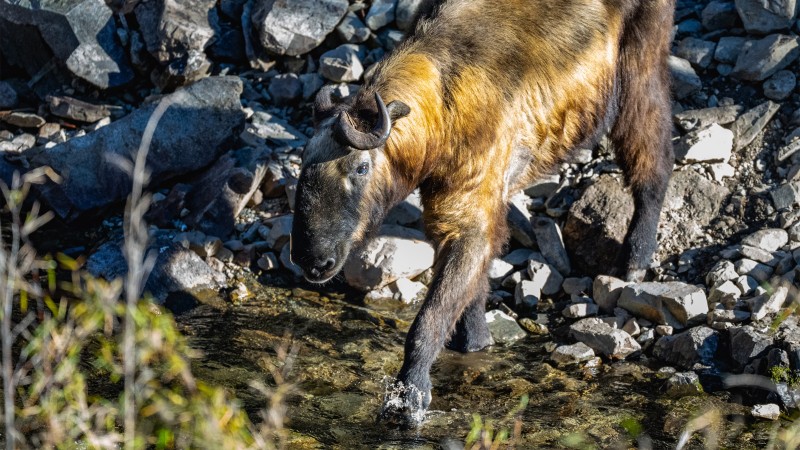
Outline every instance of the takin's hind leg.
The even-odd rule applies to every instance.
[[[485,316],[486,295],[486,289],[483,289],[466,309],[456,324],[455,331],[446,345],[448,349],[464,353],[479,351],[489,346],[495,344],[489,331]]]
[[[622,40],[619,94],[619,114],[609,136],[616,147],[617,160],[632,191],[635,209],[621,252],[618,256],[617,267],[629,281],[642,281],[657,246],[656,234],[664,197],[672,171],[674,159],[671,138],[669,75],[666,62],[669,52],[670,30],[663,18],[672,16],[673,2],[668,0],[641,2],[635,17],[629,21]]]

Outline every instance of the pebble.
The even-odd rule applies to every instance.
[[[743,37],[733,36],[726,36],[720,38],[716,47],[714,57],[715,60],[721,63],[734,64],[737,60],[739,55],[748,39]],[[730,65],[731,71],[733,68]]]
[[[795,89],[797,81],[794,72],[789,70],[780,70],[763,83],[764,96],[772,100],[779,101],[786,99]]]
[[[373,30],[377,30],[389,24],[395,19],[395,12],[397,0],[373,0],[370,8],[365,19],[366,25]]]
[[[546,260],[562,275],[568,275],[571,270],[569,257],[565,248],[561,231],[558,225],[552,219],[544,217],[537,217],[532,220],[533,229],[539,249]]]
[[[614,277],[606,275],[599,275],[594,280],[592,288],[592,295],[595,302],[599,306],[602,311],[609,313],[615,310],[619,298],[624,288],[632,283],[624,281]]]
[[[1,120],[11,125],[22,128],[38,128],[44,125],[46,122],[42,117],[36,114],[16,111],[12,111],[12,112],[0,114],[0,120]]]

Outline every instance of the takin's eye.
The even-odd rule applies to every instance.
[[[358,165],[355,171],[357,175],[362,176],[366,175],[368,173],[369,169],[369,164],[365,162]]]

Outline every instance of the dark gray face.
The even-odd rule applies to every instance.
[[[306,146],[303,165],[297,190],[295,214],[293,223],[291,255],[293,262],[302,268],[307,279],[312,282],[325,282],[340,271],[354,243],[360,242],[374,227],[380,224],[385,208],[383,181],[387,179],[385,159],[381,149],[367,150],[356,150],[338,143],[332,136],[330,123],[324,123]]]

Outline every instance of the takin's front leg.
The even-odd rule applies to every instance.
[[[466,309],[465,320],[473,322],[478,320],[478,312],[485,307],[479,303],[467,309],[471,302],[480,295],[483,299],[487,265],[491,255],[490,238],[480,231],[474,230],[460,233],[459,237],[446,244],[440,253],[435,277],[428,295],[407,335],[403,365],[392,388],[386,395],[379,419],[404,428],[415,427],[420,424],[431,401],[431,391],[430,370],[433,363],[453,332],[457,321]],[[485,328],[485,319],[482,314],[480,318]]]
[[[486,306],[486,300],[489,289],[488,281],[485,277],[480,277],[483,287],[478,292],[471,304],[467,307],[458,320],[454,332],[445,346],[449,349],[463,353],[474,352],[479,351],[494,344],[485,318]]]

